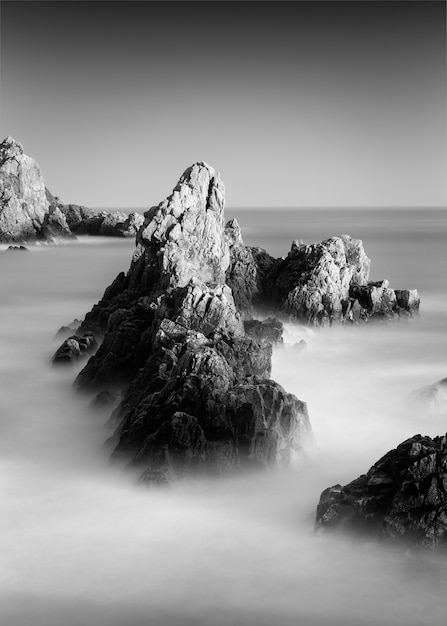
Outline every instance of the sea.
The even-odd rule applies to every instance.
[[[317,449],[295,470],[268,471],[219,479],[188,480],[167,489],[146,489],[135,485],[133,477],[108,461],[109,413],[90,409],[91,396],[78,393],[71,385],[82,364],[63,369],[51,368],[51,357],[61,341],[54,336],[61,326],[85,315],[117,274],[128,269],[134,245],[132,240],[86,237],[56,245],[30,245],[28,251],[5,251],[8,246],[0,246],[0,624],[7,626],[219,626],[223,625],[284,626],[446,626],[447,554],[418,552],[381,545],[370,539],[314,533],[314,521],[320,494],[327,486],[351,482],[394,446],[417,433],[433,436],[447,433],[447,414],[443,404],[431,407],[416,402],[411,392],[447,377],[447,210],[428,208],[406,209],[226,209],[226,218],[237,217],[246,244],[263,247],[275,256],[286,256],[294,238],[309,243],[345,233],[362,240],[371,262],[371,280],[389,279],[392,288],[418,289],[421,299],[420,317],[394,323],[318,329],[285,323],[285,346],[274,350],[272,378],[307,404]],[[308,348],[300,352],[294,344],[304,338]]]

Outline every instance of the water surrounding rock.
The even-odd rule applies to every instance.
[[[168,198],[145,213],[145,223],[137,234],[137,245],[128,274],[120,274],[105,292],[101,300],[85,318],[80,330],[105,334],[101,346],[77,377],[76,384],[83,389],[106,389],[120,385],[126,387],[123,398],[112,419],[116,424],[114,458],[123,458],[143,471],[141,481],[163,483],[193,473],[223,473],[237,471],[244,467],[284,466],[297,464],[313,445],[313,437],[305,404],[270,379],[272,342],[282,341],[282,324],[276,320],[254,321],[244,327],[243,318],[226,278],[230,262],[230,248],[244,248],[236,222],[224,225],[224,187],[218,173],[206,163],[200,162],[187,169]]]
[[[344,486],[336,485],[322,492],[317,510],[316,528],[320,530],[335,529],[365,534],[370,536],[428,548],[447,547],[447,440],[446,436],[432,438],[418,434],[404,442],[381,458],[366,474]]]
[[[286,258],[275,259],[262,249],[244,246],[237,227],[234,223],[227,227],[227,237],[231,244],[231,262],[227,274],[227,283],[231,286],[238,306],[249,317],[254,308],[261,308],[268,312],[281,313],[306,324],[319,325],[338,323],[359,323],[371,320],[389,320],[418,313],[420,301],[416,290],[391,290],[388,281],[369,282],[370,261],[364,251],[362,242],[345,235],[330,238],[320,243],[308,245],[295,240]]]
[[[71,232],[80,235],[107,236],[116,237],[135,237],[136,233],[144,221],[143,215],[135,212],[129,214],[122,212],[115,212],[95,211],[86,207],[72,204],[61,206],[61,210],[65,217]]]
[[[101,236],[134,237],[145,218],[140,213],[106,212],[94,211],[85,207],[71,204],[65,205],[45,187],[44,181],[39,167],[33,159],[24,154],[23,146],[11,137],[7,137],[0,145],[0,241],[10,241],[14,242],[38,240],[53,242],[61,238],[72,238],[77,234],[87,234]]]

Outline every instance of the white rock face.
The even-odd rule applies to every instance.
[[[145,223],[136,240],[145,250],[152,265],[157,257],[160,272],[170,287],[185,287],[193,277],[207,283],[225,283],[225,272],[229,264],[229,247],[224,232],[224,217],[225,189],[218,172],[204,162],[198,162],[184,172],[170,196],[156,207],[151,208],[145,215]]]
[[[44,181],[38,164],[31,158],[24,154],[22,145],[11,137],[7,137],[0,145],[0,241],[17,241],[35,238],[37,233],[41,230],[49,205],[47,200]]]

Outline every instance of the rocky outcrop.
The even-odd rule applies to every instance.
[[[410,316],[418,312],[420,300],[416,290],[390,290],[388,281],[369,282],[370,261],[364,251],[362,242],[345,235],[328,239],[320,243],[308,245],[295,240],[287,257],[282,259],[274,259],[262,249],[244,246],[236,226],[233,222],[227,229],[231,253],[231,262],[227,274],[227,282],[232,287],[236,302],[247,315],[251,314],[254,308],[261,308],[268,312],[279,312],[292,319],[311,325],[323,325],[337,323],[356,323],[372,320],[388,320],[402,316]]]
[[[24,154],[22,145],[9,136],[0,145],[0,241],[10,241],[14,242],[38,240],[54,241],[60,238],[73,237],[77,234],[88,234],[100,236],[134,237],[145,218],[139,213],[107,212],[99,212],[77,205],[65,205],[45,187],[44,181],[39,167],[33,159]]]
[[[68,225],[72,233],[79,235],[86,235],[120,237],[135,237],[136,233],[144,221],[143,215],[135,212],[129,214],[122,212],[115,212],[95,211],[86,207],[77,205],[70,204],[68,205],[62,205],[61,210],[65,217]]]
[[[76,384],[83,389],[111,389],[124,386],[124,395],[112,419],[116,424],[114,458],[125,458],[130,464],[142,468],[142,481],[160,483],[195,472],[220,473],[236,471],[244,467],[295,465],[312,446],[313,440],[306,405],[270,379],[272,342],[282,341],[282,324],[275,319],[244,326],[241,310],[226,279],[230,261],[230,247],[242,246],[236,223],[224,229],[224,187],[218,173],[206,163],[200,162],[187,169],[170,196],[145,214],[145,222],[137,234],[137,245],[128,274],[119,275],[81,325],[81,332],[91,331],[104,334],[102,345],[77,377]]]
[[[447,547],[447,436],[433,438],[417,435],[401,444],[382,458],[364,475],[344,486],[336,485],[323,492],[317,509],[316,526],[320,531],[337,529],[349,532],[366,533],[366,535],[428,548]]]
[[[22,145],[11,137],[7,137],[0,145],[0,241],[11,241],[16,242],[45,237],[45,231],[49,206],[46,195],[44,182],[38,165],[33,159],[24,154]]]
[[[83,356],[94,353],[97,348],[98,344],[92,333],[87,332],[82,335],[74,335],[65,340],[52,357],[52,364],[54,365],[69,364],[76,361]]]

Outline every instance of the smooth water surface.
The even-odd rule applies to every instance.
[[[181,484],[164,491],[135,488],[129,476],[108,464],[106,413],[93,413],[88,407],[90,397],[74,393],[71,384],[79,368],[54,371],[48,362],[60,342],[53,337],[58,328],[88,311],[118,272],[128,268],[134,244],[128,240],[87,238],[61,246],[31,246],[29,252],[0,252],[0,482],[2,509],[0,520],[0,623],[9,626],[118,626],[196,624],[311,625],[445,625],[446,557],[434,554],[414,555],[340,537],[317,537],[313,531],[315,509],[322,488],[354,479],[397,443],[419,432],[430,435],[443,434],[447,428],[446,412],[423,410],[407,399],[410,391],[447,376],[447,295],[446,258],[447,213],[442,211],[237,211],[227,211],[227,218],[238,217],[246,244],[264,246],[274,255],[285,255],[296,237],[310,243],[343,232],[362,239],[372,262],[372,279],[389,278],[393,288],[418,288],[422,299],[421,318],[398,324],[317,330],[286,324],[285,347],[274,352],[273,377],[307,403],[317,442],[317,454],[298,472],[281,472]],[[309,347],[300,353],[292,345],[304,337]]]

